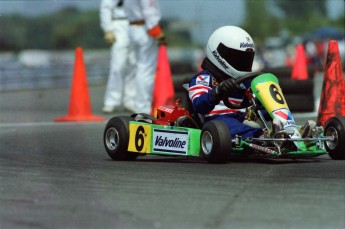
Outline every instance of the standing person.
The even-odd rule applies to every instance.
[[[159,23],[161,19],[160,10],[158,4],[155,0],[125,0],[124,3],[125,10],[130,24],[129,31],[130,40],[134,50],[136,58],[136,66],[135,87],[137,95],[137,99],[135,102],[135,112],[140,113],[151,113],[154,81],[157,63],[158,47],[159,44],[164,43],[164,33]]]
[[[128,35],[129,23],[126,16],[123,5],[123,0],[102,0],[100,7],[100,17],[101,27],[104,32],[104,39],[111,47],[110,70],[104,98],[104,105],[102,111],[105,113],[112,113],[123,109],[124,108],[129,111],[134,111],[135,90],[133,90],[135,73],[134,62],[134,53],[130,46],[129,38]]]

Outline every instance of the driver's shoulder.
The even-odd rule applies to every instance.
[[[210,87],[217,86],[218,86],[218,83],[216,79],[209,71],[205,70],[199,72],[193,76],[193,77],[190,82],[191,85],[201,85]]]

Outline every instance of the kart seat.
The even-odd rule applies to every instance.
[[[188,109],[189,112],[192,118],[197,124],[201,129],[202,127],[206,121],[204,115],[201,114],[194,111],[193,108],[191,100],[190,100],[188,95],[187,94]],[[190,84],[186,83],[182,85],[185,90],[186,88],[187,93],[189,92],[189,85]]]

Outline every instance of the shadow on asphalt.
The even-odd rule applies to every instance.
[[[327,160],[324,158],[305,158],[293,159],[289,159],[283,158],[285,159],[269,158],[259,157],[235,158],[231,157],[233,158],[229,158],[226,164],[233,164],[231,163],[242,164],[240,163],[247,164],[251,163],[258,164],[294,164],[315,163],[322,163]],[[201,158],[196,158],[176,156],[167,157],[165,156],[160,157],[155,155],[153,159],[151,156],[143,156],[139,157],[135,160],[131,161],[120,161],[125,162],[145,163],[149,162],[164,163],[192,163],[210,164],[205,159]],[[117,162],[111,159],[105,159],[106,161],[113,162]]]

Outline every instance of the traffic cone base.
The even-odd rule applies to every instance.
[[[91,121],[104,121],[104,118],[93,115],[92,112],[87,80],[82,48],[78,47],[75,53],[75,60],[73,76],[71,92],[68,114],[65,116],[54,119],[55,122],[61,122],[84,121],[82,122]]]
[[[99,122],[106,120],[102,117],[101,117],[93,115],[84,116],[78,115],[68,115],[54,119],[55,122],[85,122],[92,121],[96,122],[101,121]]]
[[[345,116],[345,84],[344,77],[342,69],[342,65],[340,57],[338,45],[337,41],[331,40],[328,45],[328,51],[327,55],[325,71],[324,80],[321,93],[317,124],[323,126],[325,125],[327,121],[332,117],[339,116]]]

